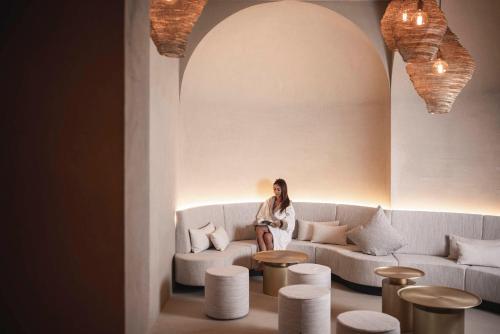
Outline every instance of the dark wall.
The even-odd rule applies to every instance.
[[[124,327],[124,1],[67,0],[39,1],[11,0],[2,4],[0,31],[1,128],[2,206],[0,237],[0,333],[123,333]]]

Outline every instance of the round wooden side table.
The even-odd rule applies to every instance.
[[[482,300],[478,296],[463,290],[439,286],[411,286],[399,290],[398,295],[403,299],[413,304],[413,320],[414,324],[413,331],[416,334],[464,334],[465,309],[471,308],[481,304]]]
[[[416,284],[416,282],[412,280],[421,277],[425,275],[425,273],[418,269],[409,267],[393,266],[389,266],[387,267],[380,267],[375,269],[375,273],[380,276],[385,277],[382,282],[382,312],[395,317],[400,321],[401,332],[409,332],[413,330],[413,318],[412,305],[398,296],[397,292],[402,288]]]
[[[263,251],[254,255],[254,259],[259,262],[262,262],[264,266],[263,279],[263,293],[273,296],[278,296],[278,292],[280,288],[286,286],[287,267],[290,265],[304,262],[308,260],[307,254],[302,252],[285,250],[278,250],[274,251]]]

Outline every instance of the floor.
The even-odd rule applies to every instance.
[[[164,308],[152,330],[152,334],[169,333],[201,333],[205,334],[238,333],[248,334],[253,333],[271,334],[277,333],[278,320],[277,311],[277,298],[262,294],[262,276],[250,277],[250,310],[249,315],[241,319],[220,321],[210,319],[204,315],[204,292],[202,288],[179,291],[174,293]],[[338,314],[346,311],[360,309],[381,311],[381,297],[356,292],[336,282],[332,282],[332,333],[336,333],[335,328],[335,319]],[[500,315],[478,309],[466,310],[466,333],[477,334],[498,334],[500,326]]]

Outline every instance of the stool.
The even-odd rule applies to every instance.
[[[287,280],[287,285],[304,284],[314,285],[321,286],[331,289],[331,270],[329,267],[317,264],[309,263],[301,263],[303,264],[298,264],[288,267]]]
[[[319,334],[330,333],[331,323],[330,311],[331,305],[331,296],[330,289],[313,285],[291,285],[279,289],[278,304],[279,320],[278,325],[280,334],[298,333],[311,334]]]
[[[247,315],[249,311],[249,272],[247,268],[233,265],[225,267],[211,267],[206,270],[205,279],[205,312],[209,317],[217,319],[234,319],[243,317]]]
[[[336,326],[337,334],[364,334],[368,333],[389,334],[400,334],[400,325],[399,320],[392,316],[379,312],[360,310],[358,311],[350,311],[339,314],[337,318],[337,322]]]

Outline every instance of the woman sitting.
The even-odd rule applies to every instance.
[[[273,185],[273,190],[275,195],[270,198],[263,203],[257,215],[257,222],[256,229],[257,241],[260,251],[273,250],[282,250],[286,249],[292,238],[292,234],[295,226],[295,211],[288,196],[287,185],[283,179],[277,179]]]

